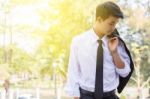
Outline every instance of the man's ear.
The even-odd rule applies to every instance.
[[[101,23],[102,22],[102,18],[101,17],[97,17],[96,21],[100,22]]]

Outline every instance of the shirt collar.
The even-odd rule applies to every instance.
[[[90,34],[92,43],[97,43],[97,42],[99,39],[98,35],[96,34],[93,28],[90,30]],[[101,40],[103,41],[101,42],[105,42],[107,38],[106,34]]]

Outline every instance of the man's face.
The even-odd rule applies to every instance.
[[[108,18],[104,20],[102,19],[100,19],[98,26],[99,27],[99,31],[105,35],[108,35],[112,33],[115,29],[116,25],[119,21],[119,18],[118,17],[110,16]]]

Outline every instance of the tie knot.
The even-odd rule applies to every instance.
[[[102,45],[102,40],[98,40],[99,45]]]

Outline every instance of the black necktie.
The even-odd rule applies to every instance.
[[[96,67],[96,71],[95,86],[95,94],[94,94],[96,99],[102,99],[103,95],[103,54],[102,41],[100,40],[98,40],[99,45],[97,51],[97,56]]]

